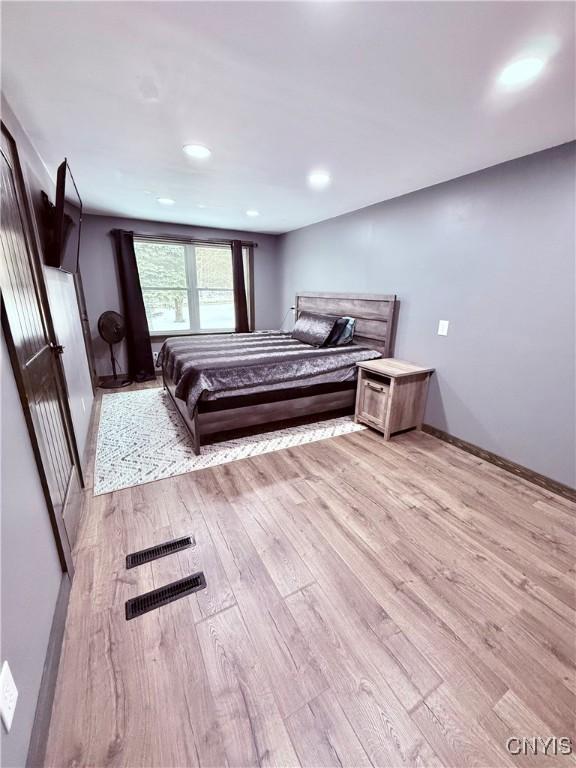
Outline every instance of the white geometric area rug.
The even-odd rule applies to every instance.
[[[194,455],[188,434],[167,395],[161,387],[136,391],[103,395],[96,451],[94,485],[94,496],[205,468],[291,447],[363,430],[363,426],[355,423],[351,417],[341,417],[310,424],[290,427],[274,431],[201,446],[201,456]]]

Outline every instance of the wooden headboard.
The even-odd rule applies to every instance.
[[[380,351],[383,357],[393,357],[393,351],[398,302],[395,295],[330,293],[322,292],[304,292],[296,295],[296,319],[303,310],[315,314],[323,314],[341,316],[350,316],[356,318],[354,342],[368,346]]]

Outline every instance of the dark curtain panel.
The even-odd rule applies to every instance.
[[[116,247],[116,253],[121,286],[123,305],[123,314],[126,324],[126,339],[128,363],[128,373],[131,379],[137,382],[147,381],[155,378],[155,372],[150,337],[138,272],[134,246],[134,232],[114,230],[113,234]]]
[[[245,333],[249,331],[248,313],[242,249],[242,244],[240,240],[232,240],[231,244],[232,256],[233,283],[234,293],[235,315],[235,328],[236,332]]]

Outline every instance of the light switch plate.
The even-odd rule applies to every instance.
[[[8,733],[11,727],[18,697],[18,692],[10,669],[7,661],[4,661],[0,675],[0,716]]]
[[[448,335],[449,321],[447,320],[440,320],[438,326],[438,332],[437,330],[438,335],[446,336]]]

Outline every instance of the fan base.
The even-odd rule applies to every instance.
[[[111,379],[105,382],[99,384],[100,388],[108,389],[112,389],[125,387],[133,383],[128,379],[117,378],[115,379]]]

